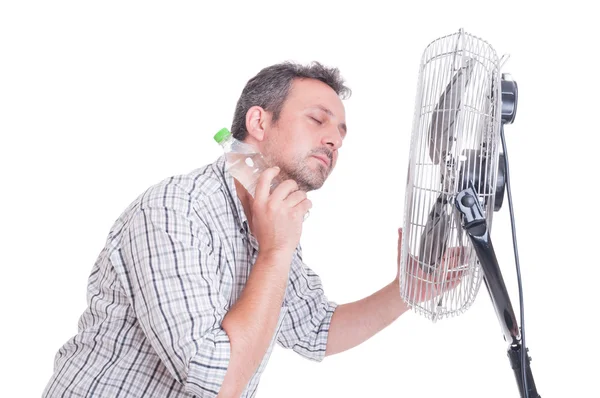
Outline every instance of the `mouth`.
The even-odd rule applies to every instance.
[[[329,168],[330,166],[330,162],[329,158],[325,155],[313,155],[313,157],[319,160],[325,167]]]

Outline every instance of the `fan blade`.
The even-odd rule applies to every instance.
[[[439,164],[442,159],[445,158],[456,138],[456,135],[453,128],[459,110],[464,87],[467,85],[472,71],[472,63],[470,58],[466,63],[466,66],[462,67],[457,71],[448,85],[442,94],[432,114],[431,122],[428,134],[429,142],[429,156],[434,164]]]
[[[451,222],[445,208],[448,202],[445,194],[441,194],[436,201],[431,210],[428,216],[424,231],[421,235],[420,239],[419,254],[419,263],[424,270],[429,273],[434,272],[440,264],[441,260],[446,248]]]

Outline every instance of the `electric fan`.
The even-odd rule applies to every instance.
[[[463,313],[473,303],[483,280],[490,295],[508,347],[508,354],[522,397],[539,397],[534,382],[525,345],[523,309],[521,304],[521,327],[520,331],[490,238],[493,212],[500,210],[506,190],[512,220],[515,255],[519,273],[504,133],[504,125],[513,123],[517,105],[517,84],[507,75],[500,72],[504,59],[499,59],[495,51],[487,42],[461,30],[457,33],[442,37],[430,43],[424,51],[420,66],[407,180],[402,248],[400,294],[415,312],[433,321]]]

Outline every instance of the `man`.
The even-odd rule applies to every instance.
[[[79,321],[79,332],[58,351],[53,375],[44,392],[44,397],[252,397],[275,342],[315,361],[356,346],[391,323],[408,309],[399,296],[399,278],[364,300],[338,306],[326,298],[319,277],[302,263],[302,252],[299,244],[304,216],[312,206],[305,193],[321,187],[335,166],[347,130],[342,99],[351,94],[337,71],[316,63],[307,66],[285,63],[265,68],[247,83],[237,105],[232,126],[233,135],[257,147],[274,167],[261,173],[254,198],[224,170],[224,158],[188,174],[172,177],[148,189],[125,210],[109,233],[107,243],[94,266],[88,285],[88,307]],[[271,193],[268,188],[275,177],[281,182]]]

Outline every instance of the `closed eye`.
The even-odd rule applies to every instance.
[[[319,125],[321,125],[323,122],[311,116],[308,117],[311,119]]]

